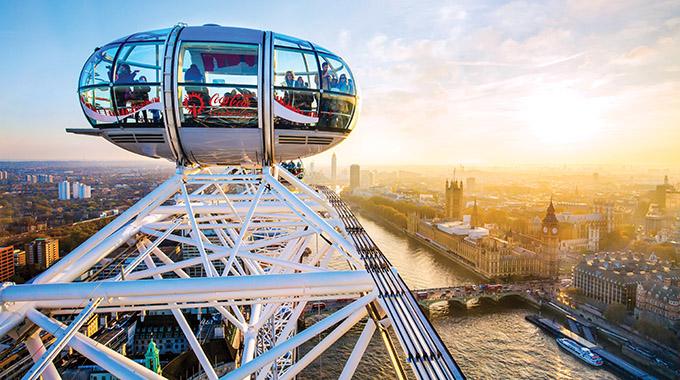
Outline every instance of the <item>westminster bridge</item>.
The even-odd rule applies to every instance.
[[[459,286],[413,290],[412,294],[419,304],[427,309],[431,306],[440,303],[457,302],[465,306],[469,301],[481,299],[488,299],[495,302],[507,297],[519,297],[532,304],[536,305],[540,305],[541,301],[548,298],[553,298],[557,293],[557,283],[550,281],[531,281],[527,282],[520,282],[509,284],[462,285]]]

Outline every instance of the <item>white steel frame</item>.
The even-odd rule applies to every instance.
[[[354,246],[346,239],[336,212],[326,200],[278,165],[260,169],[200,167],[194,168],[179,167],[172,177],[30,283],[21,285],[5,283],[0,290],[0,335],[20,334],[30,326],[37,326],[57,338],[47,349],[36,331],[25,343],[35,363],[23,379],[60,379],[52,360],[67,345],[120,379],[159,379],[163,377],[77,331],[93,313],[171,311],[209,379],[244,379],[254,375],[256,379],[291,379],[366,315],[370,303],[379,309],[376,287]],[[219,378],[181,310],[212,307],[243,335],[243,349],[235,370]],[[297,331],[297,321],[310,302],[330,299],[352,299],[343,308],[301,331]],[[350,379],[378,324],[369,319],[340,377]],[[134,251],[117,269],[91,277],[109,256],[126,247]],[[197,256],[174,260],[160,248],[171,243],[193,248]],[[297,347],[335,326],[302,357],[296,357]],[[53,317],[64,314],[76,316],[67,326]],[[186,272],[199,266],[200,278],[192,277]],[[339,262],[344,268],[336,270]]]

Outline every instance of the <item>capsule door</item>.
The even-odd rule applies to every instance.
[[[177,127],[179,139],[183,152],[188,161],[200,164],[250,164],[261,163],[263,158],[262,91],[263,47],[262,40],[263,32],[245,29],[217,27],[190,27],[181,30],[176,52],[176,106],[179,122]]]

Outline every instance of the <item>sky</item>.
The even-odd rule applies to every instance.
[[[680,3],[676,1],[601,0],[489,1],[274,1],[209,2],[127,1],[109,2],[0,1],[0,39],[4,47],[0,65],[0,160],[135,160],[142,159],[99,138],[67,134],[65,128],[89,128],[78,103],[76,89],[79,72],[94,48],[135,32],[171,27],[180,21],[192,25],[211,23],[275,31],[319,43],[347,61],[362,91],[363,108],[356,128],[342,144],[312,159],[319,165],[328,162],[333,151],[341,162],[365,165],[436,164],[440,165],[549,164],[606,164],[680,166]]]

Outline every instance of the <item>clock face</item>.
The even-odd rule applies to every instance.
[[[552,230],[553,235],[554,234],[557,234],[558,230],[555,226]]]
[[[544,227],[543,230],[544,233],[547,233],[548,232],[548,228],[546,227]]]

